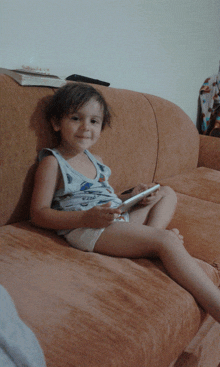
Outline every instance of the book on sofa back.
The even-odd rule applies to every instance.
[[[9,76],[11,77],[22,86],[40,86],[53,87],[57,88],[62,86],[66,84],[66,80],[64,79],[59,78],[58,76],[40,73],[34,72],[29,72],[25,70],[12,70],[4,68],[0,68],[0,74],[4,74]]]

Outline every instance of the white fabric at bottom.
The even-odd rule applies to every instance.
[[[32,331],[22,320],[19,316],[11,297],[5,288],[0,284],[0,353],[0,367],[46,367],[46,365],[43,352],[35,335]]]
[[[105,229],[106,228],[97,228],[99,229],[93,228],[77,228],[68,233],[68,234],[64,235],[64,237],[71,246],[80,250],[86,251],[93,252],[96,243],[98,239]]]

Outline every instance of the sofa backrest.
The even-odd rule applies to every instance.
[[[197,129],[187,114],[180,108],[176,105],[164,99],[150,95],[145,95],[151,105],[154,112],[158,131],[158,151],[157,164],[155,172],[154,181],[174,176],[197,167],[199,154],[200,137]]]
[[[173,104],[160,98],[136,92],[105,87],[97,86],[107,100],[112,112],[112,127],[104,130],[98,143],[92,148],[92,152],[101,156],[106,164],[110,166],[112,170],[111,183],[116,192],[123,191],[141,182],[151,182],[180,173],[196,167],[198,162],[199,140],[197,130],[187,115],[179,108]],[[42,87],[23,87],[19,85],[11,78],[0,74],[0,103],[1,107],[0,120],[0,137],[1,141],[0,150],[1,177],[0,198],[0,225],[29,219],[29,208],[33,185],[34,173],[36,168],[38,152],[44,147],[52,147],[56,145],[51,129],[44,117],[44,108],[49,97],[54,93],[55,89]]]

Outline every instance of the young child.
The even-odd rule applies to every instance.
[[[94,156],[87,150],[98,140],[102,130],[110,123],[110,116],[109,109],[102,95],[91,86],[81,83],[72,83],[60,88],[49,103],[46,114],[48,119],[51,123],[54,131],[59,137],[59,144],[56,149],[45,149],[40,152],[39,158],[40,162],[36,174],[31,206],[31,220],[37,226],[56,230],[61,235],[74,247],[85,251],[92,251],[102,254],[113,256],[135,258],[156,256],[161,259],[168,273],[174,280],[191,293],[204,309],[220,323],[220,292],[197,263],[189,254],[183,245],[183,238],[177,229],[166,230],[175,210],[177,200],[174,191],[168,187],[161,187],[159,191],[142,201],[140,205],[128,213],[122,213],[118,208],[122,201],[122,196],[127,199],[128,195],[116,195],[108,182],[111,171],[102,161],[100,157]],[[149,186],[141,183],[131,192],[133,196]]]

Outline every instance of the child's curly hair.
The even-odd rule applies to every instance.
[[[103,96],[93,87],[87,84],[83,83],[69,83],[57,90],[49,102],[46,108],[45,115],[46,113],[46,118],[49,122],[52,120],[56,121],[57,124],[59,124],[63,117],[67,116],[71,113],[75,113],[85,104],[91,99],[94,98],[98,102],[99,102],[103,109],[103,116],[102,131],[106,125],[110,125],[111,115],[107,104]]]

